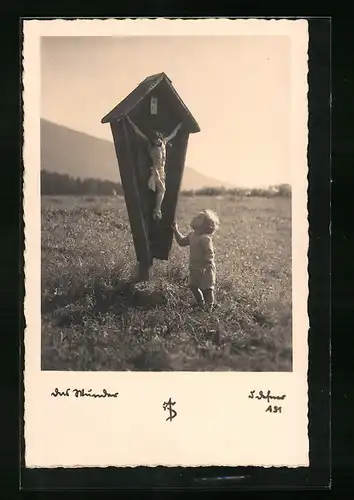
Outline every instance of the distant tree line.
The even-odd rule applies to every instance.
[[[45,170],[41,170],[41,195],[94,195],[98,196],[123,195],[123,190],[120,183],[115,183],[110,181],[90,178],[85,179],[75,178],[65,174],[53,173]],[[226,195],[230,196],[265,197],[273,197],[277,196],[284,197],[291,197],[291,186],[287,184],[281,184],[279,185],[270,187],[266,189],[252,188],[254,189],[238,188],[227,189],[222,187],[207,187],[196,190],[185,190],[181,192],[182,195],[191,197],[196,196],[222,196]]]
[[[75,178],[68,175],[49,172],[45,170],[41,170],[41,195],[102,195],[123,194],[121,183],[115,183],[110,181],[90,178],[85,179]]]
[[[222,196],[229,195],[227,196],[258,197],[264,197],[268,198],[273,197],[291,197],[291,186],[288,184],[281,184],[279,185],[273,186],[266,188],[254,188],[250,189],[244,188],[232,188],[228,189],[221,187],[207,187],[196,190],[186,190],[182,192],[183,195],[188,196]]]

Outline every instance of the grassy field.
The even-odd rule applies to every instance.
[[[216,292],[217,307],[212,314],[192,309],[193,299],[187,288],[188,250],[174,244],[168,262],[155,262],[152,280],[147,284],[131,285],[130,280],[135,260],[130,229],[123,198],[67,197],[42,197],[42,370],[119,370],[166,371],[170,370],[209,371],[288,371],[292,369],[291,282],[291,198],[184,197],[180,196],[177,215],[180,229],[186,233],[191,216],[203,208],[216,209],[222,224],[214,239],[218,277]]]

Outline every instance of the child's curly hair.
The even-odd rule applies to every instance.
[[[220,222],[218,217],[216,213],[211,210],[207,209],[200,212],[192,221],[190,226],[194,229],[198,229],[201,233],[210,235],[214,233],[220,226]]]

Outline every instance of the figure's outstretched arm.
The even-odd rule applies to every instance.
[[[182,122],[181,124],[180,122],[170,135],[165,138],[166,143],[173,139],[176,135],[179,130],[180,130],[182,126]]]
[[[149,144],[150,142],[148,138],[143,134],[137,126],[131,119],[127,114],[127,119],[130,124],[136,133],[138,135],[147,143]]]

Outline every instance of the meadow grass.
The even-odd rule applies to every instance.
[[[214,237],[217,272],[216,298],[218,306],[212,314],[193,309],[193,298],[187,289],[188,249],[178,247],[174,241],[168,262],[154,262],[152,277],[149,283],[132,285],[131,278],[135,264],[135,256],[124,199],[120,197],[42,197],[42,272],[41,279],[42,301],[42,370],[52,370],[233,371],[290,371],[292,366],[291,249],[291,202],[289,198],[190,197],[180,197],[177,212],[177,219],[182,232],[188,232],[190,218],[202,208],[210,208],[218,213],[222,225]]]

